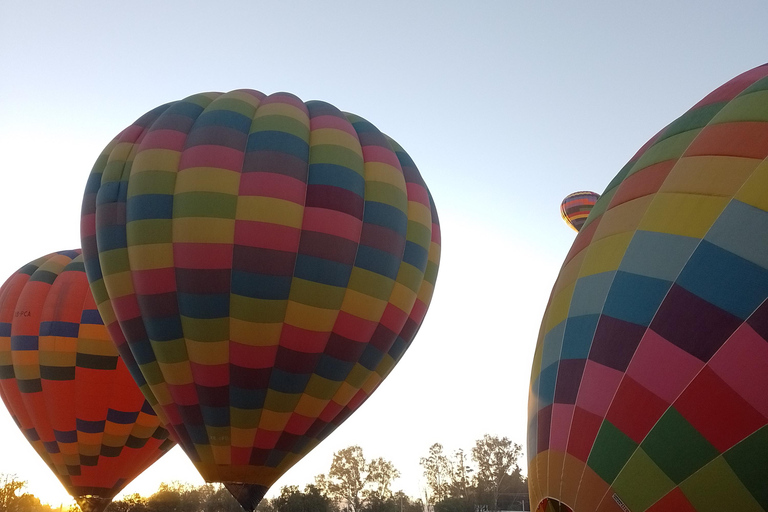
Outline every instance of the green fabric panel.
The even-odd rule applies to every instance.
[[[251,118],[254,116],[255,108],[254,106],[244,101],[230,95],[234,93],[238,94],[238,91],[231,91],[219,97],[205,109],[206,111],[221,110],[226,110],[238,113],[246,117]],[[251,97],[255,100],[258,101],[256,97]]]
[[[428,250],[429,250],[431,241],[431,226],[426,226],[418,222],[412,221],[408,221],[406,239]]]
[[[132,176],[128,184],[128,197],[149,194],[160,194],[173,195],[175,188],[177,173],[168,171],[155,170],[153,171],[144,171],[136,173]]]
[[[276,131],[288,133],[297,137],[309,143],[310,131],[308,121],[302,122],[294,118],[283,115],[265,115],[267,116],[256,117],[253,121],[250,131],[252,133],[263,131]]]
[[[638,171],[651,165],[668,160],[672,160],[679,159],[692,142],[699,134],[701,130],[691,130],[670,137],[658,142],[648,149],[640,158],[630,174],[633,174]]]
[[[336,309],[340,308],[346,292],[346,288],[337,287],[294,277],[292,281],[290,293],[290,299],[296,302],[310,306],[328,309]]]
[[[351,150],[337,145],[324,144],[320,145],[314,145],[311,147],[309,164],[327,163],[331,163],[346,167],[358,173],[359,175],[364,176],[364,162],[360,155]]]
[[[365,202],[376,202],[392,206],[407,214],[408,210],[408,199],[404,190],[384,182],[371,181],[367,181],[365,187]]]
[[[399,268],[396,281],[405,286],[417,294],[424,279],[424,274],[415,267],[406,263],[402,263]]]
[[[729,102],[726,108],[714,119],[713,123],[741,122],[746,121],[768,121],[768,90],[763,90],[740,96]]]
[[[613,482],[630,457],[637,448],[637,444],[607,420],[604,420],[593,445],[587,464],[608,484]]]
[[[727,451],[724,455],[725,459],[740,480],[764,509],[768,510],[768,425],[760,429]]]
[[[187,192],[174,195],[173,202],[173,218],[199,217],[204,217],[228,219],[235,219],[238,196],[215,192]]]
[[[616,192],[617,188],[613,189],[605,192],[596,203],[593,207],[586,221],[582,226],[581,230],[583,230],[593,221],[603,214],[607,209],[612,199]]]
[[[725,102],[720,102],[703,106],[694,110],[690,110],[668,125],[661,136],[659,140],[660,141],[687,131],[701,129],[709,123],[727,103]]]
[[[389,301],[393,285],[392,280],[385,276],[360,268],[354,268],[352,276],[348,288],[359,292],[385,301]]]
[[[722,512],[726,511],[741,512],[764,512],[764,510],[744,486],[736,475],[722,457],[718,457],[678,486],[698,512]]]
[[[606,194],[616,188],[627,177],[634,166],[638,160],[630,160],[618,173],[612,180],[604,190],[601,196]]]
[[[186,348],[186,343],[184,339],[174,339],[176,340],[164,341],[152,341],[152,346],[156,356],[157,361],[168,364],[171,363],[185,362],[189,359]]]
[[[643,441],[641,447],[662,470],[677,484],[683,481],[700,468],[719,455],[718,451],[689,423],[674,408],[670,408],[662,417]]]
[[[229,317],[220,318],[204,319],[193,318],[181,315],[180,316],[185,335],[188,336],[188,333],[194,333],[194,338],[188,337],[193,340],[202,342],[211,341],[223,341],[229,339]]]
[[[230,314],[232,318],[246,321],[262,323],[280,323],[284,321],[287,304],[287,300],[273,300],[252,298],[230,293]]]
[[[129,262],[127,251],[125,248],[118,248],[107,251],[103,251],[99,254],[100,258],[103,277],[130,271]]]
[[[148,219],[146,220],[135,220],[126,224],[126,235],[132,246],[148,244],[171,243],[172,223],[172,219]]]
[[[750,94],[755,91],[768,90],[768,76],[753,83],[743,91],[737,97],[737,98],[744,95]]]
[[[642,449],[637,449],[611,486],[627,506],[634,511],[645,510],[665,495],[675,487],[675,483],[658,467]],[[642,481],[642,485],[637,484]]]

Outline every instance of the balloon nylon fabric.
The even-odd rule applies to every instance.
[[[434,203],[414,163],[400,146],[363,119],[320,101],[303,102],[287,92],[267,96],[250,89],[197,95],[159,107],[139,119],[109,143],[94,167],[85,192],[81,231],[87,272],[99,308],[119,345],[136,359],[130,365],[143,392],[206,480],[252,484],[266,488],[360,406],[392,369],[417,333],[431,299],[439,263],[440,231]]]
[[[528,438],[529,484],[533,504],[550,496],[577,511],[768,510],[768,302],[768,65],[743,73],[710,94],[644,145],[607,187],[576,238],[557,279],[540,330],[531,377]]]
[[[118,355],[98,312],[89,288],[79,251],[62,251],[39,258],[18,270],[0,287],[0,395],[23,434],[76,500],[96,504],[101,511],[121,489],[168,450],[173,445],[154,412],[137,387]]]

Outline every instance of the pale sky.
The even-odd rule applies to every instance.
[[[443,256],[432,306],[410,350],[370,400],[272,488],[271,497],[285,484],[305,485],[329,468],[333,452],[354,444],[362,446],[367,457],[386,457],[403,473],[394,486],[415,497],[424,486],[418,461],[436,441],[450,451],[468,449],[487,432],[525,444],[528,383],[536,337],[549,292],[575,234],[559,219],[559,203],[567,193],[585,189],[600,192],[645,141],[716,87],[740,73],[768,61],[768,4],[765,0],[701,1],[646,0],[642,2],[538,0],[432,1],[164,1],[137,0],[132,2],[5,0],[0,5],[0,281],[27,262],[49,252],[79,247],[79,213],[84,185],[93,162],[112,137],[148,109],[198,92],[252,88],[267,93],[290,91],[304,100],[321,99],[366,118],[401,144],[414,159],[434,197],[442,222]],[[21,435],[6,411],[0,410],[0,473],[14,473],[29,483],[28,489],[50,503],[68,502],[65,491]],[[203,482],[177,447],[124,490],[152,494],[161,481]]]

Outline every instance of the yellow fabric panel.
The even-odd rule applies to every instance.
[[[195,167],[185,169],[177,174],[175,189],[175,194],[200,191],[207,192],[214,192],[233,195],[238,195],[241,175],[237,172],[229,170],[210,167]]]
[[[131,264],[132,270],[145,270],[163,268],[170,268],[174,266],[173,257],[173,243],[162,243],[160,244],[129,245],[127,250]]]
[[[265,408],[262,412],[259,424],[259,428],[271,431],[280,432],[282,431],[290,418],[292,411],[292,407],[290,411],[275,411]]]
[[[231,463],[231,449],[229,445],[225,446],[212,443],[211,448],[214,458],[217,464],[227,465]]]
[[[79,337],[82,343],[92,343],[95,345],[102,346],[104,341],[110,342],[110,346],[112,341],[108,331],[104,327],[103,325],[87,324],[80,324],[79,333]],[[58,342],[55,349],[60,350]],[[112,347],[112,352],[116,353],[113,345]]]
[[[242,409],[234,407],[230,407],[230,425],[252,425],[254,426],[258,425],[262,410],[260,409]],[[237,434],[244,436],[246,432],[253,430],[255,433],[255,427],[252,429],[237,429],[242,431],[245,433]],[[247,445],[248,446],[252,446],[253,438]],[[233,428],[233,437],[234,435],[234,426]]]
[[[77,344],[77,351],[81,353],[106,356],[118,356],[117,350],[111,340],[103,340],[105,339],[97,340],[79,338]],[[97,325],[92,326],[101,329],[102,333],[106,332],[103,326]]]
[[[193,379],[191,369],[189,363],[185,362],[181,362],[179,363],[158,363],[160,369],[166,383],[172,385],[183,385],[192,383]]]
[[[585,465],[578,494],[574,506],[574,510],[596,510],[603,497],[609,489],[609,485],[605,482],[590,467]]]
[[[273,115],[278,116],[283,116],[292,118],[307,126],[309,130],[309,118],[306,112],[292,105],[285,103],[266,103],[259,106],[254,117],[254,120],[264,117]]]
[[[300,204],[278,198],[258,196],[239,196],[237,201],[236,218],[239,220],[245,220],[262,222],[296,228],[300,229],[302,225],[304,206]]]
[[[660,188],[658,192],[674,192],[707,195],[732,196],[740,187],[761,161],[756,159],[730,156],[694,156],[680,159],[676,164]]]
[[[187,351],[189,358],[189,362],[207,365],[229,364],[229,340],[211,341],[198,341],[187,339],[186,342]]]
[[[676,193],[658,193],[655,197],[645,217],[641,223],[639,229],[650,231],[672,234],[697,238],[703,238],[706,233],[725,207],[729,199],[723,197]]]
[[[278,323],[262,323],[250,322],[234,318],[230,318],[230,336],[232,341],[246,345],[255,346],[271,346],[279,344],[280,334],[283,326],[282,322]]]
[[[613,235],[591,243],[586,255],[580,271],[579,278],[604,272],[616,270],[619,266],[634,233],[635,232],[626,232]]]
[[[333,328],[338,314],[338,310],[315,307],[289,300],[286,312],[285,323],[293,326],[312,331],[330,333]]]
[[[284,413],[289,414],[293,412],[301,396],[299,393],[284,393],[269,388],[265,399],[264,408],[260,422],[260,427],[270,430],[283,430],[285,423],[279,428],[274,428],[269,424],[264,424],[264,413],[268,410],[274,413]],[[287,416],[285,420],[287,423]]]
[[[231,427],[231,439],[233,447],[243,448],[247,448],[253,446],[253,441],[255,437],[257,429],[253,428],[243,429],[235,427]]]
[[[111,297],[115,298],[130,295],[134,293],[133,283],[130,271],[126,271],[109,275],[105,282],[108,291]]]
[[[195,341],[208,342],[223,341],[229,339],[229,317],[205,319],[199,319],[187,317],[182,315],[181,318],[183,328],[188,340],[194,339]],[[191,334],[195,334],[195,338],[191,338]]]
[[[309,397],[313,400],[316,399],[323,401],[325,403],[333,397],[340,383],[337,381],[327,379],[316,374],[312,374],[304,392]],[[301,414],[307,415],[303,411]],[[303,396],[301,400],[305,400]]]
[[[235,220],[231,219],[215,218],[191,217],[173,218],[173,242],[204,243],[212,243],[231,244],[234,237]]]
[[[564,264],[557,279],[553,288],[553,297],[557,294],[564,288],[573,285],[578,278],[585,257],[587,253],[587,246],[585,249],[576,254],[571,260]]]
[[[78,345],[78,338],[55,336],[40,336],[38,339],[38,349],[41,354],[41,364],[43,360],[43,356],[55,356],[54,359],[60,357],[59,353],[63,353],[75,357]],[[103,331],[104,327],[103,326],[93,325]],[[81,333],[82,331],[82,326],[85,324],[81,324]]]
[[[364,294],[352,289],[347,289],[341,309],[346,312],[360,318],[371,321],[379,321],[387,305],[386,301]]]
[[[174,150],[156,148],[158,149],[146,149],[139,152],[135,156],[131,170],[131,181],[135,175],[143,171],[161,171],[176,172],[179,166],[181,153]],[[129,195],[130,193],[130,184],[129,186]]]
[[[312,418],[317,418],[325,408],[329,401],[329,399],[318,398],[311,396],[307,393],[303,393],[295,409],[295,413]],[[308,390],[312,386],[312,382],[307,386]],[[335,388],[339,383],[334,383]],[[314,374],[310,380],[315,376]]]
[[[621,204],[615,207],[610,209],[604,213],[602,219],[595,232],[593,239],[593,243],[597,240],[609,237],[616,234],[634,232],[637,228],[652,201],[653,196],[648,195]]]
[[[395,282],[394,284],[389,302],[398,308],[402,311],[411,311],[414,303],[418,295],[408,288],[399,283]]]
[[[570,306],[571,299],[575,288],[575,282],[574,282],[561,290],[557,295],[553,296],[552,300],[548,309],[548,313],[543,330],[546,334],[557,325],[566,319]]]
[[[765,192],[768,188],[768,161],[764,160],[757,166],[752,175],[748,178],[739,191],[735,194],[734,198],[745,203],[768,212],[768,196]]]
[[[340,146],[349,149],[362,158],[363,156],[359,140],[354,136],[342,130],[330,128],[313,129],[310,135],[310,144],[312,147],[322,145]]]
[[[563,471],[561,479],[560,497],[559,500],[567,505],[571,506],[575,503],[579,487],[580,480],[579,476],[583,473],[586,464],[570,454],[564,453]],[[564,475],[573,475],[569,478]]]
[[[380,162],[365,162],[365,177],[366,181],[370,181],[386,183],[394,186],[406,193],[407,190],[404,177],[401,170],[388,164]]]
[[[431,211],[429,207],[421,203],[413,201],[408,201],[408,220],[421,224],[430,229],[432,225]]]

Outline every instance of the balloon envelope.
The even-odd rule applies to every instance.
[[[577,236],[558,276],[542,323],[531,376],[528,441],[530,494],[533,503],[563,503],[575,511],[768,510],[768,302],[768,66],[760,66],[721,86],[649,140],[612,181]]]
[[[13,418],[28,440],[84,511],[102,510],[121,489],[174,445],[119,357],[99,314],[90,291],[79,251],[62,251],[38,259],[24,266],[10,277],[0,289],[0,394]]]
[[[86,268],[97,303],[118,344],[133,353],[138,384],[206,480],[224,482],[245,508],[253,509],[271,484],[334,429],[369,396],[398,361],[418,330],[430,301],[437,272],[440,243],[438,220],[432,199],[414,163],[401,147],[365,120],[320,101],[304,102],[286,92],[267,96],[252,90],[200,94],[159,107],[143,116],[109,143],[94,167],[84,196],[82,230]]]
[[[581,191],[570,194],[563,199],[560,209],[561,215],[567,224],[576,231],[579,231],[587,219],[590,212],[600,197],[597,193],[589,191]]]

